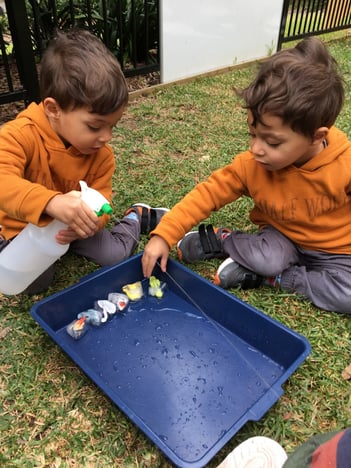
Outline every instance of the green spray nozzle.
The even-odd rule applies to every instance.
[[[105,214],[111,215],[113,211],[113,210],[110,204],[109,203],[105,203],[101,206],[100,210],[96,211],[95,212],[97,216],[103,216],[101,215]]]

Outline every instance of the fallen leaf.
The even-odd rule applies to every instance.
[[[7,327],[3,329],[0,329],[0,339],[5,338],[7,334],[11,329],[10,327]]]
[[[351,378],[351,364],[349,364],[342,372],[342,377],[346,380],[350,380]]]

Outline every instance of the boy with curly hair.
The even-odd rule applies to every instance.
[[[253,288],[266,284],[278,286],[287,291],[298,293],[320,308],[341,313],[351,313],[351,144],[345,134],[333,126],[343,104],[344,97],[343,82],[338,72],[335,60],[321,41],[315,38],[307,38],[293,48],[280,51],[269,58],[262,64],[256,77],[250,85],[240,93],[247,111],[250,150],[236,156],[230,164],[216,171],[205,181],[199,184],[166,214],[152,234],[142,258],[144,275],[150,276],[157,259],[165,272],[170,248],[177,243],[179,258],[189,263],[216,257],[226,259],[217,270],[214,282],[224,288]],[[243,196],[250,197],[254,203],[249,219],[258,227],[258,232],[250,233],[201,225],[198,231],[189,231],[216,210]]]

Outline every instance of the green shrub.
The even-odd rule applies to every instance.
[[[134,67],[138,63],[149,63],[155,61],[155,51],[158,47],[158,0],[55,0],[27,0],[27,8],[32,39],[36,54],[40,57],[45,49],[56,28],[67,30],[73,27],[87,28],[93,32],[96,36],[101,38],[107,46],[118,58],[123,68],[131,63]]]

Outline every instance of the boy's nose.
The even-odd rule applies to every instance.
[[[259,156],[263,156],[265,153],[265,152],[261,144],[260,144],[257,140],[252,143],[251,144],[251,149],[252,153]]]
[[[108,129],[105,129],[99,136],[99,141],[106,143],[110,141],[112,137],[112,130]]]

